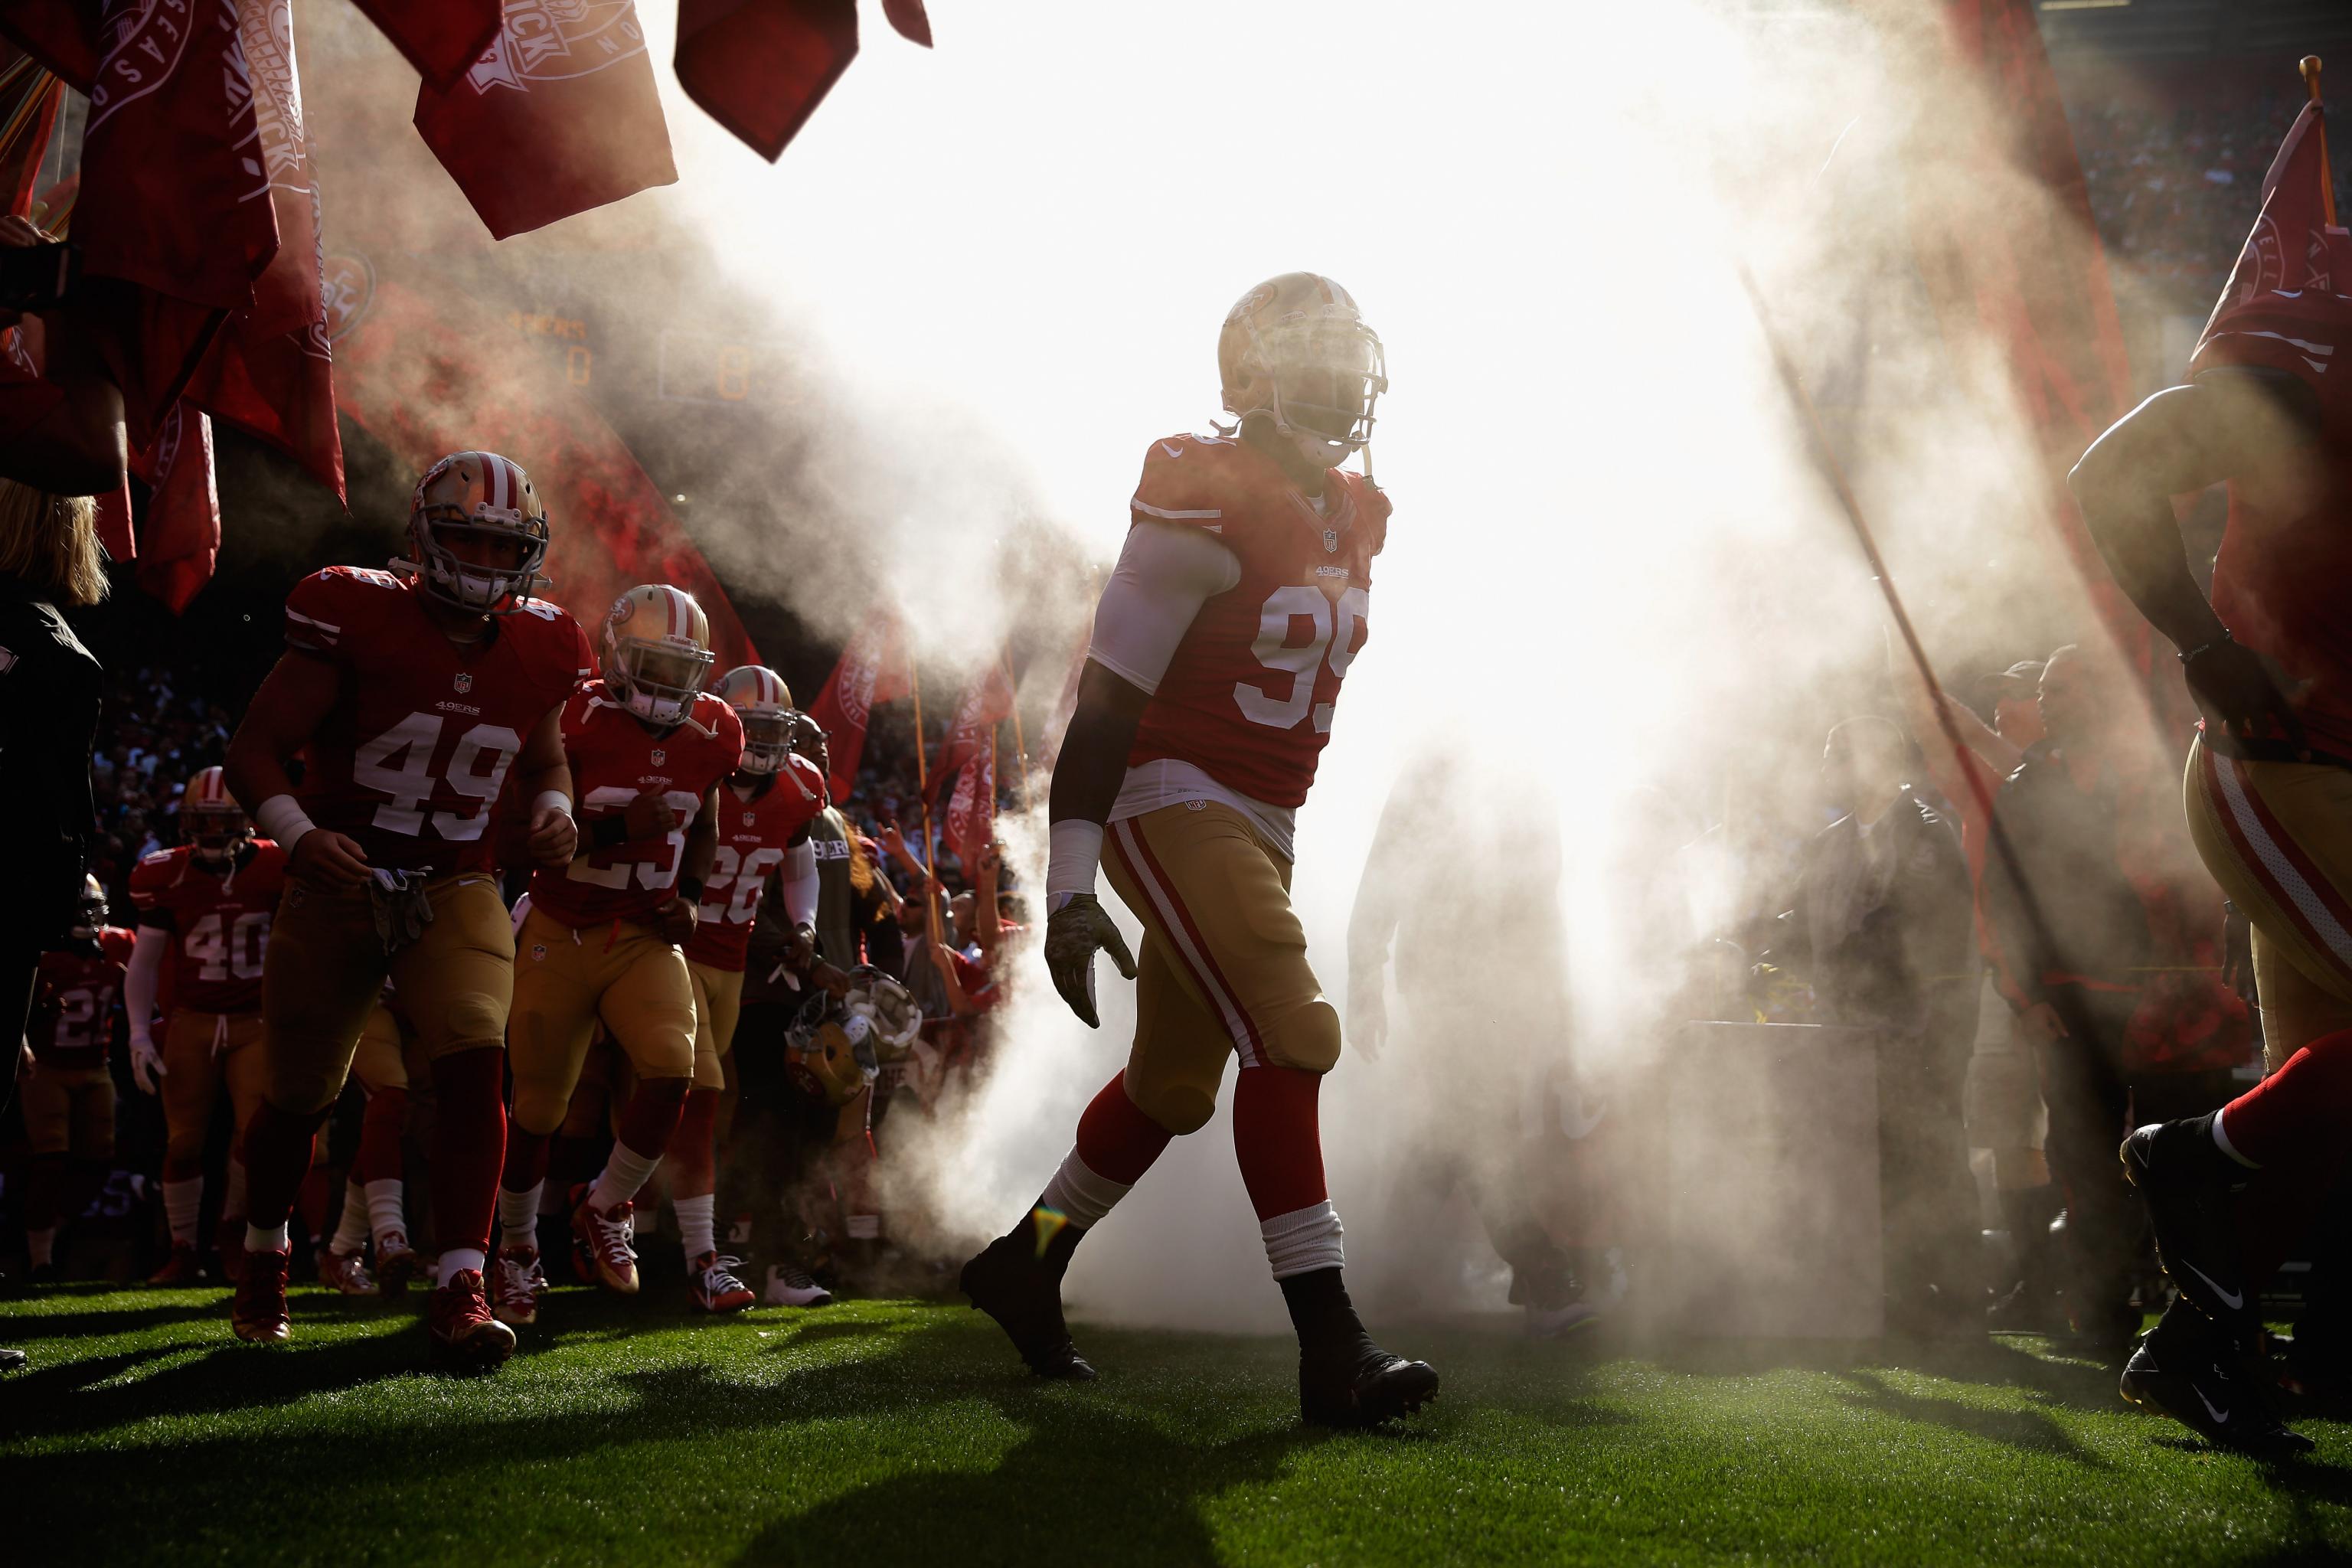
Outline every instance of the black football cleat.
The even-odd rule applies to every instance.
[[[2264,1458],[2288,1458],[2310,1452],[2315,1446],[2283,1422],[2263,1383],[2263,1370],[2238,1352],[2225,1332],[2192,1319],[2177,1323],[2178,1303],[2136,1351],[2120,1377],[2119,1393],[2128,1402],[2181,1423],[2217,1447]]]
[[[1440,1379],[1435,1370],[1425,1363],[1393,1356],[1366,1339],[1338,1353],[1302,1350],[1300,1367],[1301,1419],[1308,1425],[1338,1428],[1366,1428],[1417,1413],[1437,1396]]]
[[[1024,1234],[997,1238],[963,1266],[958,1284],[973,1306],[990,1315],[1004,1331],[1026,1364],[1040,1377],[1087,1382],[1098,1376],[1095,1369],[1077,1353],[1065,1322],[1059,1293],[1059,1276],[1041,1259]]]
[[[2232,1222],[2231,1195],[2245,1173],[2213,1143],[2210,1116],[2141,1126],[2124,1142],[2118,1152],[2128,1179],[2140,1194],[2151,1219],[2161,1265],[2184,1297],[2213,1321],[2242,1336],[2252,1326],[2246,1289],[2238,1263],[2238,1240]]]

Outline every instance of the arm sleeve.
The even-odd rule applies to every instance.
[[[1118,563],[1097,605],[1088,656],[1148,694],[1155,692],[1184,634],[1206,600],[1238,584],[1242,570],[1236,555],[1215,537],[1197,528],[1146,521],[1131,526]]]
[[[124,1003],[131,1034],[135,1037],[149,1035],[152,1028],[162,964],[172,938],[170,932],[161,925],[142,925],[138,931],[125,982]]]
[[[813,841],[804,838],[789,848],[776,873],[787,917],[795,927],[814,924],[819,899],[819,879]]]

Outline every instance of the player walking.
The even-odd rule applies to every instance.
[[[513,1334],[491,1317],[482,1282],[505,1133],[503,1045],[513,982],[513,935],[496,880],[492,825],[509,774],[530,814],[529,853],[540,867],[567,867],[577,843],[559,721],[564,701],[591,664],[585,637],[564,610],[536,599],[550,535],[546,512],[522,469],[497,454],[468,450],[440,459],[421,479],[411,504],[409,556],[386,572],[331,566],[299,583],[287,599],[286,652],[256,695],[228,752],[227,782],[264,832],[287,848],[290,883],[275,922],[262,982],[265,1095],[244,1140],[250,1184],[247,1259],[232,1314],[240,1339],[286,1339],[287,1222],[320,1126],[342,1087],[361,1033],[390,976],[431,1060],[437,1110],[430,1153],[432,1205],[443,1248],[427,1323],[437,1354],[466,1367],[494,1367],[512,1351]],[[309,763],[298,793],[287,768],[299,752]]]
[[[1081,1116],[1075,1146],[1028,1215],[964,1267],[961,1286],[1043,1376],[1092,1377],[1064,1327],[1058,1287],[1076,1243],[1138,1182],[1170,1140],[1208,1121],[1228,1058],[1239,1058],[1233,1122],[1237,1160],[1300,1342],[1301,1415],[1316,1425],[1369,1425],[1416,1410],[1437,1392],[1434,1370],[1386,1353],[1364,1331],[1341,1281],[1341,1227],[1324,1183],[1318,1118],[1318,1082],[1340,1055],[1340,1022],[1306,959],[1304,931],[1289,902],[1294,815],[1307,795],[1348,666],[1365,643],[1371,562],[1383,544],[1390,503],[1366,479],[1337,467],[1367,443],[1384,376],[1381,346],[1344,289],[1315,273],[1287,273],[1254,288],[1230,311],[1218,342],[1224,408],[1238,417],[1234,434],[1160,439],[1149,447],[1122,556],[1100,602],[1077,704],[1052,782],[1046,956],[1056,987],[1082,1019],[1096,1026],[1091,961],[1100,949],[1138,982],[1136,1033],[1128,1063]],[[1112,886],[1145,926],[1139,966],[1095,896],[1096,871],[1106,852]]]

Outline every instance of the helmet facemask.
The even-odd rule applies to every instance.
[[[1235,411],[1271,418],[1277,432],[1295,444],[1307,460],[1327,468],[1336,468],[1368,443],[1376,419],[1376,398],[1387,389],[1382,345],[1377,334],[1360,321],[1325,319],[1285,322],[1264,334],[1251,331],[1251,351],[1244,364],[1260,393],[1252,407]]]
[[[103,889],[94,877],[86,874],[84,887],[68,926],[68,936],[77,941],[95,941],[100,931],[106,925],[110,911],[107,897]]]
[[[690,712],[697,694],[701,691],[715,659],[710,651],[667,641],[656,642],[623,635],[613,636],[605,672],[607,685],[629,712],[648,723],[666,727],[680,723]]]
[[[234,806],[184,805],[181,814],[184,837],[198,858],[213,864],[239,853],[251,837],[250,823],[244,812]]]
[[[737,709],[745,736],[745,749],[739,766],[742,773],[770,775],[782,770],[791,752],[796,716],[789,711]]]
[[[544,582],[538,572],[545,558],[549,535],[545,518],[526,517],[519,508],[494,518],[485,507],[470,518],[447,506],[418,512],[412,517],[411,532],[420,582],[437,597],[459,608],[484,615],[507,614],[520,608]],[[447,536],[455,534],[520,544],[517,564],[510,568],[472,564],[460,559],[447,545]]]

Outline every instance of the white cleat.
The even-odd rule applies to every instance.
[[[827,1304],[833,1300],[831,1292],[819,1284],[805,1271],[793,1264],[771,1265],[768,1269],[765,1300],[771,1304],[798,1307],[820,1307]]]

